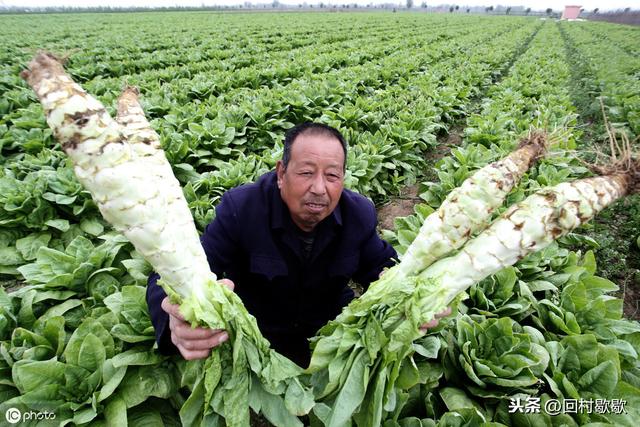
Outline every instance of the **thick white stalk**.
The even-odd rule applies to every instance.
[[[539,133],[534,133],[520,143],[519,148],[501,160],[492,163],[478,170],[459,187],[451,191],[438,209],[427,218],[421,227],[418,235],[406,251],[397,267],[398,278],[417,274],[439,259],[462,247],[471,236],[487,227],[495,210],[501,206],[509,192],[515,187],[523,175],[537,159],[543,155],[546,149],[546,136]]]
[[[431,280],[448,289],[447,303],[464,290],[488,276],[496,273],[503,268],[512,265],[530,253],[543,249],[556,239],[568,233],[594,216],[607,206],[629,192],[632,179],[629,174],[621,173],[612,175],[583,179],[568,183],[564,183],[539,191],[508,210],[487,229],[474,239],[469,242],[455,255],[438,261],[418,276],[423,280]]]
[[[211,273],[186,201],[160,146],[158,137],[148,124],[133,92],[126,89],[119,103],[119,123],[113,120],[99,101],[89,95],[66,74],[58,60],[49,54],[40,53],[29,65],[29,69],[22,74],[35,91],[44,109],[48,123],[64,150],[74,163],[74,170],[79,180],[90,192],[104,218],[126,236],[162,277],[183,299],[194,293],[200,297],[204,296],[202,289],[217,278]]]
[[[216,283],[216,276],[211,272],[183,193],[160,146],[158,137],[145,118],[134,90],[126,89],[119,100],[117,121],[111,119],[102,105],[86,93],[65,74],[61,64],[51,55],[39,54],[22,75],[35,90],[44,108],[48,122],[58,140],[73,162],[78,179],[90,191],[104,218],[127,237],[162,277],[159,282],[173,300],[181,302],[180,309],[185,318],[192,323],[227,330],[230,344],[218,348],[225,356],[216,351],[210,356],[217,364],[222,358],[226,363],[216,367],[219,375],[200,378],[210,398],[204,399],[196,393],[191,405],[204,405],[202,414],[212,409],[224,416],[226,425],[236,427],[249,425],[249,405],[261,404],[250,393],[269,395],[269,407],[264,409],[265,416],[279,420],[280,425],[301,426],[300,421],[286,410],[296,414],[307,414],[313,403],[312,392],[299,383],[300,367],[271,349],[268,342],[261,334],[256,321],[246,310],[238,296],[226,287]]]

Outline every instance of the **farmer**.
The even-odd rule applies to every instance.
[[[225,193],[216,209],[216,217],[206,228],[201,240],[212,271],[239,295],[247,309],[257,320],[260,329],[273,348],[302,366],[307,366],[310,358],[308,340],[322,326],[335,317],[355,295],[347,283],[352,280],[365,287],[378,278],[383,269],[393,265],[396,252],[388,243],[380,239],[376,231],[376,212],[370,200],[343,187],[347,147],[343,136],[334,128],[318,123],[304,123],[289,130],[285,137],[283,159],[277,162],[276,170],[261,176],[256,183],[243,185]],[[160,351],[164,353],[178,352],[187,360],[207,357],[211,349],[229,339],[226,331],[192,327],[181,317],[177,305],[172,305],[161,287],[156,284],[159,275],[153,273],[149,279],[147,299]],[[434,327],[438,320],[423,326]]]

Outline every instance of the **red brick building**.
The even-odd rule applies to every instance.
[[[571,6],[565,6],[564,12],[563,13],[561,19],[576,19],[579,17],[581,6],[569,5]]]

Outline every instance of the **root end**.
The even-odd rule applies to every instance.
[[[518,145],[517,149],[527,148],[531,153],[531,159],[528,167],[534,164],[538,160],[545,155],[549,145],[547,132],[540,130],[531,130],[525,138],[521,139]]]
[[[140,107],[139,100],[139,95],[140,93],[138,88],[134,86],[126,85],[122,90],[117,102],[117,120],[120,121],[124,117],[130,114],[130,110],[136,107]]]
[[[63,64],[67,60],[64,58],[60,58],[52,53],[45,51],[39,51],[35,57],[28,63],[28,69],[24,70],[20,73],[21,77],[26,80],[29,85],[33,87],[42,80],[48,78],[58,75],[65,74]]]
[[[607,117],[602,99],[600,99],[601,111],[602,111],[604,124],[609,138],[610,155],[606,155],[599,149],[596,154],[598,158],[604,158],[608,160],[604,164],[596,159],[596,164],[587,164],[587,167],[596,174],[601,175],[622,175],[627,182],[627,189],[629,194],[640,193],[640,154],[632,149],[632,143],[625,132],[614,128],[610,123]]]

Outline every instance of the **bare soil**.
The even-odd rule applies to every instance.
[[[628,319],[636,320],[640,321],[640,272],[636,272],[634,279],[630,284],[624,284],[622,291],[623,295],[622,296],[624,303],[623,307],[624,317]]]
[[[273,425],[261,415],[259,415],[252,411],[250,411],[250,426],[253,427],[273,427]]]
[[[22,287],[26,286],[26,282],[18,280],[13,279],[9,279],[7,280],[0,280],[0,286],[4,288],[5,292],[10,293],[15,291],[21,288]]]
[[[398,217],[408,216],[414,214],[414,206],[422,200],[418,196],[419,191],[417,184],[402,189],[400,196],[394,198],[378,209],[378,216],[379,228],[382,229],[394,230],[394,219]]]
[[[417,184],[411,186],[405,187],[400,190],[400,195],[391,199],[391,200],[378,208],[378,215],[379,229],[394,230],[394,218],[408,216],[414,214],[414,206],[422,201],[419,197],[419,187]],[[437,177],[433,167],[438,161],[450,153],[451,149],[462,144],[462,128],[452,128],[448,134],[442,137],[438,138],[438,143],[433,149],[428,151],[425,155],[426,165],[423,181],[435,181]]]

